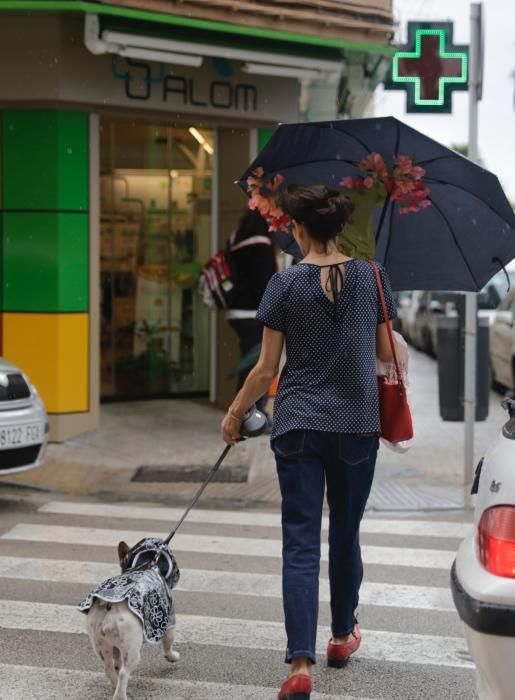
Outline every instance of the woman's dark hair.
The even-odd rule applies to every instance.
[[[304,225],[314,240],[325,245],[339,234],[343,228],[354,208],[354,204],[349,197],[342,195],[339,191],[330,189],[324,185],[314,185],[307,187],[298,187],[293,192],[283,194],[280,201],[280,208],[295,221]]]
[[[247,210],[240,221],[238,225],[236,236],[236,240],[240,241],[253,236],[261,235],[268,236],[268,225],[266,221],[257,210]]]

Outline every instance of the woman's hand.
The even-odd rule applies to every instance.
[[[221,432],[223,441],[228,445],[235,446],[239,440],[242,421],[238,418],[230,411],[228,411],[223,420],[221,426]]]
[[[237,394],[221,424],[221,430],[222,438],[226,444],[233,446],[238,442],[244,414],[255,402],[267,392],[277,374],[279,366],[284,339],[283,333],[264,326],[260,357],[256,365],[249,374],[242,388]]]

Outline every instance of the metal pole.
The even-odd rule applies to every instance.
[[[474,470],[474,436],[476,405],[476,372],[477,344],[477,294],[469,291],[466,295],[465,318],[465,361],[464,406],[465,429],[464,440],[464,482],[466,498],[465,505],[469,505],[468,488],[472,481]],[[470,159],[477,162],[478,158],[478,98],[480,58],[481,16],[481,3],[471,3],[470,10],[469,84],[469,136],[468,155]]]

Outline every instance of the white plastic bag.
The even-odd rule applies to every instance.
[[[407,388],[409,384],[408,373],[408,346],[405,340],[400,333],[393,331],[394,344],[402,380]],[[376,372],[378,376],[384,376],[393,383],[397,383],[397,375],[395,365],[393,361],[387,363],[377,359],[376,364]],[[381,443],[386,447],[398,453],[403,453],[407,452],[412,444],[413,439],[397,443],[392,443],[381,437]]]

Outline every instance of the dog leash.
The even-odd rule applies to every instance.
[[[194,497],[177,523],[174,528],[163,542],[150,566],[157,565],[161,551],[166,548],[192,509],[196,504],[207,486],[213,478],[226,457],[231,448],[231,445],[227,445],[220,456],[217,461],[210,470],[205,480],[201,485]],[[267,415],[256,409],[256,405],[252,405],[245,414],[240,430],[240,435],[238,442],[244,441],[248,438],[251,438],[261,434],[264,430],[267,424]]]
[[[231,445],[227,445],[216,462],[210,470],[205,480],[201,485],[194,497],[177,523],[156,553],[155,557],[150,563],[145,565],[149,568],[157,565],[162,551],[165,550],[172,539],[194,506],[195,506],[203,492],[214,476],[225,459],[231,448]]]
[[[164,541],[164,545],[168,545],[171,540],[174,536],[194,506],[195,506],[203,492],[214,476],[225,459],[231,448],[231,445],[227,445],[217,461],[210,470],[205,480],[200,487],[180,519],[168,536]]]

